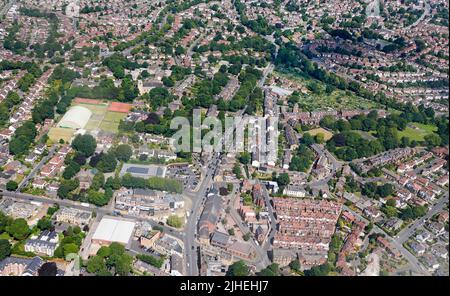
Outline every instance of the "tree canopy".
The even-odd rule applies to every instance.
[[[97,145],[96,142],[95,138],[91,135],[87,134],[83,135],[77,135],[73,141],[72,142],[72,147],[77,151],[83,155],[87,157],[92,156],[95,151]]]

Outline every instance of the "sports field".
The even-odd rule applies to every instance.
[[[87,99],[77,98],[73,101],[71,106],[81,106],[90,110],[93,113],[84,127],[88,132],[96,130],[100,130],[111,133],[117,133],[119,124],[122,119],[125,118],[128,112],[132,107],[132,105],[123,103]],[[57,127],[50,129],[48,135],[51,141],[57,142],[61,139],[69,142],[76,130],[68,128],[55,128]]]
[[[100,129],[108,132],[117,133],[119,124],[121,119],[125,117],[127,113],[108,111],[111,109],[111,105],[105,104],[101,104],[97,105],[81,103],[82,104],[75,104],[81,106],[88,108],[93,113],[86,126],[85,127],[86,130],[91,131],[96,129]]]
[[[125,118],[126,114],[127,113],[123,113],[107,111],[100,124],[99,128],[104,131],[115,133],[117,133],[119,124],[122,119]]]
[[[108,111],[114,112],[127,113],[132,109],[132,105],[127,103],[116,102],[112,102],[109,104]]]
[[[106,104],[101,104],[97,105],[81,103],[82,104],[74,104],[74,106],[80,106],[84,107],[88,109],[92,112],[92,115],[89,120],[85,127],[86,130],[91,131],[96,129],[100,127],[102,121],[107,111],[108,105]]]

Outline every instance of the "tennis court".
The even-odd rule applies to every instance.
[[[106,131],[116,133],[118,132],[118,127],[120,122],[126,115],[126,113],[113,112],[109,111],[108,111],[103,118],[103,119],[100,124],[100,129]]]
[[[111,102],[108,108],[108,111],[114,112],[127,113],[132,109],[132,105],[127,103],[116,102]]]

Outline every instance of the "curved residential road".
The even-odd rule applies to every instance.
[[[409,238],[415,231],[415,230],[421,226],[423,226],[424,222],[443,210],[448,202],[449,202],[449,194],[447,191],[433,206],[427,213],[426,215],[418,219],[412,224],[400,231],[398,234],[395,238],[398,243],[402,244],[406,242]]]
[[[430,13],[431,9],[430,5],[429,3],[424,1],[424,5],[425,5],[424,9],[424,13],[412,24],[404,28],[408,28],[413,27],[417,25]]]
[[[381,233],[390,238],[390,242],[398,249],[407,260],[410,264],[413,270],[418,274],[426,275],[428,276],[430,275],[428,271],[424,268],[422,266],[416,257],[412,254],[400,243],[394,238],[391,238],[390,235],[376,225],[373,225],[373,231],[377,233]],[[371,222],[368,220],[348,207],[344,205],[343,204],[343,209],[350,212],[351,213],[360,219],[368,223]]]

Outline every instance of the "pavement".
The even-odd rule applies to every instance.
[[[90,225],[88,233],[82,244],[80,248],[80,255],[83,260],[87,260],[89,256],[89,254],[91,243],[92,238],[103,216],[102,214],[97,214],[92,224]]]

